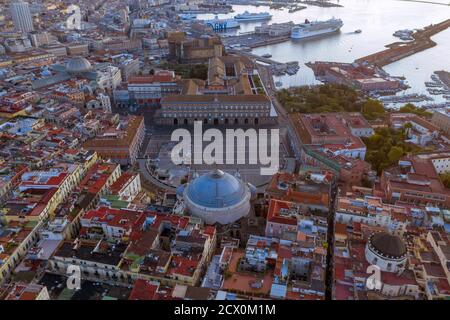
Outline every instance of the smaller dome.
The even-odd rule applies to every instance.
[[[77,57],[70,59],[66,64],[66,72],[70,73],[75,74],[83,73],[92,70],[92,66],[90,62],[86,59],[82,57]]]
[[[380,254],[386,257],[390,257],[399,258],[405,255],[407,250],[405,245],[402,239],[395,235],[390,234],[386,232],[379,232],[371,236],[370,241],[373,248]]]

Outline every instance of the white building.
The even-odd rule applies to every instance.
[[[11,13],[15,29],[26,33],[34,30],[32,18],[29,7],[28,3],[21,0],[18,0],[11,3]]]
[[[111,103],[110,98],[108,95],[101,93],[100,93],[97,98],[99,99],[101,106],[102,107],[104,111],[111,113]]]
[[[120,69],[114,66],[108,66],[105,68],[100,69],[102,70],[97,70],[97,77],[96,81],[99,88],[103,90],[111,92],[117,88],[120,84],[122,80]]]

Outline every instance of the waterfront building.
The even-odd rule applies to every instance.
[[[184,32],[168,33],[169,53],[169,59],[182,63],[188,63],[203,62],[209,58],[220,57],[224,54],[224,47],[220,38],[221,37],[208,35],[198,38],[188,38]]]

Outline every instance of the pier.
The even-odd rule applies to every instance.
[[[435,46],[437,44],[430,38],[434,35],[450,27],[450,19],[448,19],[438,24],[428,26],[421,30],[419,30],[412,34],[414,40],[410,42],[395,42],[385,46],[389,48],[387,49],[355,60],[355,62],[360,63],[366,62],[381,67],[419,52]]]
[[[296,74],[299,69],[298,61],[294,61],[285,63],[281,63],[276,61],[269,58],[265,58],[261,56],[248,52],[241,51],[235,50],[229,50],[229,52],[245,56],[253,60],[253,61],[263,63],[267,67],[268,67],[273,74],[278,76],[279,75],[289,74],[290,75]]]
[[[300,1],[297,3],[305,4],[313,6],[324,7],[328,8],[329,7],[343,7],[342,5],[322,0],[303,0],[305,1]]]
[[[250,49],[278,43],[284,42],[290,40],[290,35],[270,37],[266,34],[246,33],[235,36],[226,37],[222,37],[222,41],[225,46],[238,46],[252,48]]]
[[[434,72],[442,83],[446,88],[446,89],[450,89],[450,72],[445,71],[441,70],[442,71],[436,71]]]

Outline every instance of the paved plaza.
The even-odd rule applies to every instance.
[[[268,165],[261,165],[257,153],[250,152],[251,148],[247,140],[245,146],[245,164],[237,164],[237,159],[240,154],[236,150],[237,141],[235,141],[235,157],[234,164],[214,164],[210,165],[204,164],[193,164],[196,154],[192,145],[190,154],[186,157],[191,160],[191,165],[175,165],[172,161],[171,154],[172,148],[179,142],[172,142],[171,137],[172,131],[179,127],[173,126],[166,126],[162,127],[150,127],[147,131],[147,138],[143,147],[142,157],[146,159],[147,164],[146,168],[155,168],[153,176],[164,176],[162,183],[174,186],[178,186],[185,176],[194,171],[201,175],[216,168],[220,169],[231,174],[235,174],[237,170],[243,180],[252,184],[259,188],[264,188],[267,183],[271,179],[271,175],[261,175],[261,167],[268,167]],[[288,155],[282,137],[280,137],[279,156],[279,165],[281,169],[285,165],[284,160]],[[276,125],[260,126],[254,129],[268,129],[268,140],[270,144],[270,129],[277,129]],[[217,153],[218,158],[226,160],[227,152],[226,145],[226,141],[223,141],[223,154]],[[225,130],[231,127],[214,127],[223,133],[225,139]],[[207,141],[203,141],[201,149],[203,153],[203,149],[212,142]],[[185,127],[193,134],[193,128]],[[251,158],[257,164],[249,164]],[[238,127],[246,131],[249,127]],[[203,132],[209,128],[205,126]],[[268,151],[270,156],[270,148]]]

